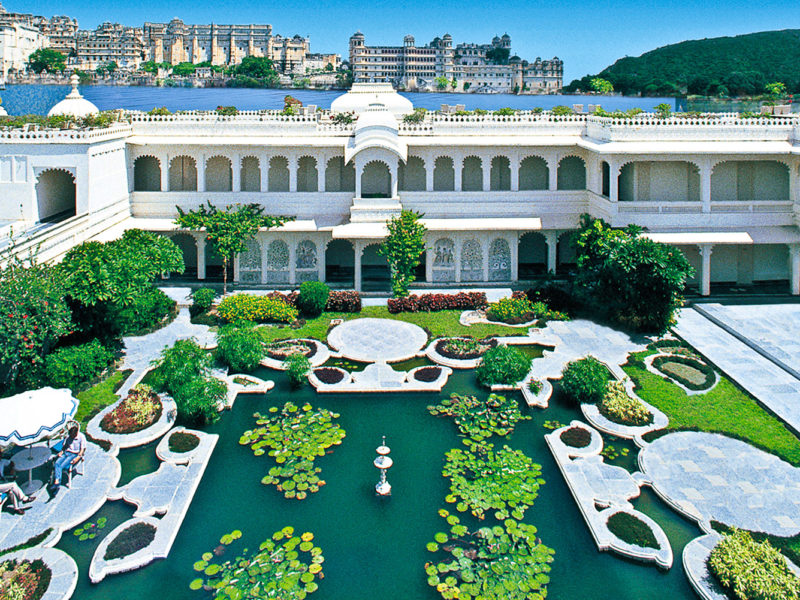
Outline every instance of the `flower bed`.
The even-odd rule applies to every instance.
[[[301,354],[310,359],[316,354],[317,349],[315,344],[302,340],[281,340],[271,343],[267,348],[267,353],[269,357],[278,360],[284,360],[294,354]]]
[[[442,371],[441,367],[435,367],[426,367],[416,370],[413,374],[413,378],[418,381],[427,383],[435,381],[440,377]]]
[[[642,426],[652,423],[654,417],[650,412],[639,400],[628,395],[623,382],[617,381],[610,381],[606,393],[597,405],[600,414],[615,423],[627,426]]]
[[[361,297],[358,291],[342,291],[330,290],[324,310],[330,312],[356,313],[361,312],[362,306]],[[293,307],[297,309],[298,292],[294,291],[287,294],[275,291],[265,295],[270,298],[281,300]]]
[[[566,445],[575,448],[585,448],[590,444],[592,437],[590,432],[586,429],[582,427],[572,427],[560,433],[560,440]]]
[[[134,524],[120,532],[111,542],[106,549],[104,560],[108,561],[128,556],[148,546],[153,542],[156,532],[156,527],[148,523],[139,522]]]
[[[394,314],[405,312],[432,312],[446,310],[475,310],[485,308],[488,303],[484,292],[462,292],[455,294],[434,294],[412,295],[401,298],[392,298],[387,301],[388,312]]]
[[[531,322],[537,318],[537,314],[534,310],[533,304],[525,297],[512,297],[508,298],[503,298],[496,302],[489,304],[486,314],[490,321],[500,322],[513,325]]]
[[[435,349],[438,354],[444,357],[459,360],[469,360],[478,358],[490,349],[497,345],[497,340],[493,339],[475,340],[471,338],[444,338],[436,342]]]
[[[52,572],[40,558],[32,561],[22,560],[8,560],[0,563],[0,598],[18,600],[39,600],[46,592],[51,582]]]
[[[649,548],[660,549],[660,546],[650,526],[631,514],[624,512],[617,512],[609,517],[607,524],[609,531],[624,542],[630,544],[645,548]]]
[[[177,453],[184,453],[192,451],[199,445],[200,441],[198,436],[189,433],[178,431],[170,435],[168,445],[170,452]]]
[[[684,356],[672,355],[670,356],[659,356],[653,359],[652,365],[660,372],[691,390],[697,391],[706,390],[712,386],[716,378],[713,368],[697,360]]]
[[[345,376],[341,370],[334,368],[323,367],[312,370],[314,374],[322,383],[329,384],[335,384],[341,382]]]
[[[271,295],[234,294],[226,297],[219,303],[216,310],[218,315],[227,322],[234,322],[240,320],[259,322],[291,323],[297,319],[298,310],[282,298],[278,298]]]
[[[156,393],[148,385],[140,384],[130,390],[127,397],[123,400],[112,410],[106,414],[100,422],[100,426],[103,431],[114,434],[124,434],[135,433],[148,427],[157,421],[161,416],[163,408],[161,401]]]

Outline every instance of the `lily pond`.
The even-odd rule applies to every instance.
[[[463,453],[469,451],[451,416],[429,414],[428,406],[442,404],[453,392],[487,398],[488,392],[477,387],[473,370],[454,372],[442,393],[317,394],[310,385],[291,391],[286,374],[262,368],[252,374],[275,381],[275,388],[266,395],[240,394],[233,409],[205,431],[221,436],[168,558],[130,573],[111,576],[95,586],[87,577],[89,560],[104,534],[132,515],[133,508],[121,502],[109,502],[91,520],[95,524],[104,518],[104,528],[93,538],[65,533],[58,546],[77,559],[81,576],[74,597],[83,600],[106,600],[110,598],[186,600],[212,598],[211,591],[190,589],[190,583],[203,576],[192,567],[203,557],[218,563],[248,554],[252,557],[273,534],[291,526],[296,537],[308,531],[325,557],[321,577],[313,581],[320,587],[309,597],[320,600],[434,600],[442,596],[429,583],[425,565],[452,559],[443,549],[428,551],[452,529],[440,512],[445,508],[471,530],[499,524],[490,509],[482,521],[444,500],[451,492],[450,481],[442,476],[446,452],[458,448],[463,465]],[[548,410],[528,409],[518,392],[506,393],[518,403],[522,417],[509,436],[486,438],[499,453],[505,445],[522,452],[542,469],[538,478],[544,480],[513,531],[526,530],[526,524],[536,527],[535,541],[554,550],[546,597],[569,600],[595,600],[695,599],[679,558],[685,544],[701,533],[695,525],[680,518],[646,487],[633,505],[656,520],[668,535],[677,560],[669,571],[623,559],[612,553],[598,552],[588,529],[543,439],[548,426],[581,418],[579,412],[562,403],[557,385]],[[267,453],[257,456],[251,444],[240,444],[243,434],[258,427],[254,413],[270,416],[289,402],[300,408],[306,404],[340,414],[336,422],[347,435],[312,464],[325,484],[302,500],[288,497],[272,482],[261,483],[277,462]],[[119,453],[123,469],[121,484],[158,467],[153,444]],[[379,498],[374,492],[380,473],[372,464],[384,434],[394,463],[387,473],[393,495]],[[629,442],[607,438],[615,450],[611,463],[636,470],[636,448]],[[235,531],[237,540],[225,535]]]

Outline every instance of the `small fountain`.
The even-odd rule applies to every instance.
[[[387,480],[386,476],[386,472],[393,464],[392,458],[388,456],[390,449],[385,443],[385,435],[382,438],[382,443],[376,450],[378,455],[373,462],[374,466],[380,470],[380,479],[375,488],[377,495],[384,496],[391,495],[391,486]]]

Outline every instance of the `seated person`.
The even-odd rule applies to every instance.
[[[74,424],[69,428],[67,437],[63,441],[60,451],[56,455],[53,486],[58,488],[64,471],[72,465],[76,465],[84,456],[86,448],[86,439],[83,433],[81,433],[77,424]]]
[[[12,480],[5,482],[0,482],[0,494],[9,494],[13,508],[11,510],[17,514],[24,514],[24,509],[19,506],[20,502],[25,503],[29,503],[35,500],[35,496],[26,496],[22,490],[13,479],[16,474],[13,463],[9,463],[5,468],[5,476]]]

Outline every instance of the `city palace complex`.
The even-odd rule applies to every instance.
[[[524,111],[509,115],[435,112],[414,123],[404,119],[414,108],[387,83],[357,83],[324,111],[308,105],[296,116],[273,111],[246,111],[233,116],[191,112],[168,115],[128,112],[108,128],[48,130],[30,127],[0,131],[0,222],[23,235],[16,248],[21,252],[39,245],[42,259],[56,259],[73,245],[89,239],[112,239],[131,227],[169,235],[183,251],[188,276],[199,280],[221,276],[221,259],[210,250],[202,231],[179,231],[173,221],[179,207],[188,211],[208,202],[219,206],[257,202],[268,213],[296,218],[275,230],[263,230],[235,260],[232,276],[238,283],[288,289],[310,279],[354,289],[386,289],[388,266],[377,250],[386,233],[386,219],[407,208],[424,214],[426,248],[417,285],[443,287],[507,285],[549,273],[564,274],[575,262],[569,239],[585,212],[619,227],[634,224],[646,227],[651,237],[680,247],[698,272],[691,284],[707,295],[715,282],[739,286],[768,283],[800,294],[800,173],[800,122],[796,117],[742,118],[736,113],[685,117],[642,113],[630,119]],[[75,90],[50,113],[83,116],[98,111]],[[333,119],[340,112],[354,116],[350,119]]]

